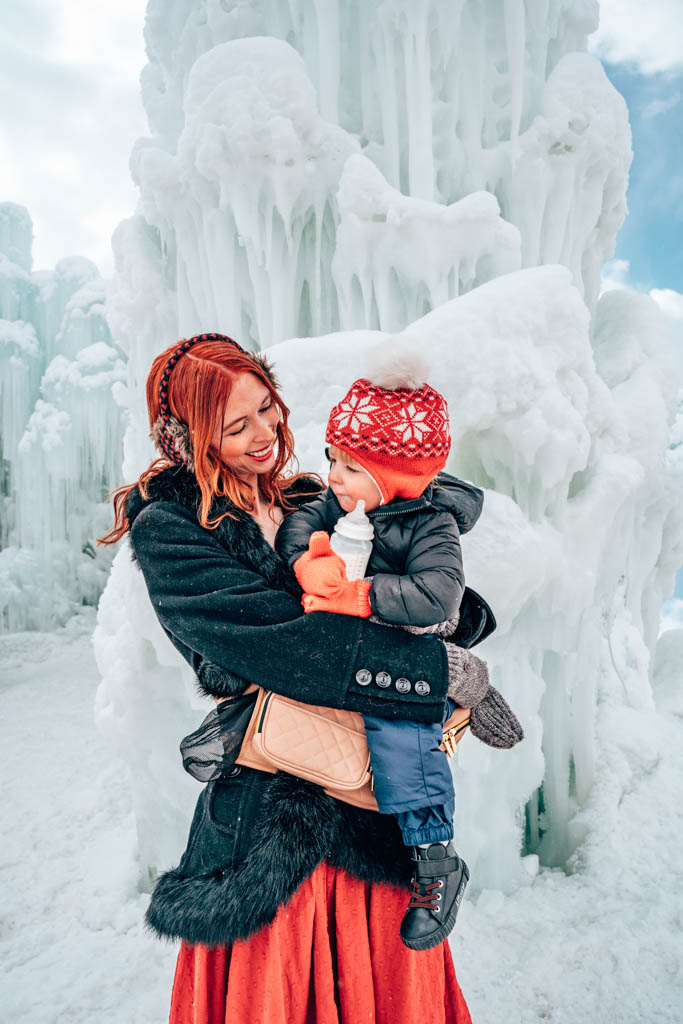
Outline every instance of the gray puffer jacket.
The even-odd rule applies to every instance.
[[[367,513],[375,531],[372,553],[367,571],[373,578],[370,594],[371,609],[383,620],[390,623],[428,626],[453,618],[458,611],[465,587],[462,558],[459,537],[474,526],[482,510],[484,494],[480,489],[445,473],[440,473],[418,499],[396,500]],[[338,519],[345,514],[330,488],[317,498],[288,515],[278,530],[275,547],[291,566],[307,550],[311,533],[322,530],[331,534]]]

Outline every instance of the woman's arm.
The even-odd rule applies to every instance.
[[[310,536],[315,532],[322,531],[329,532],[325,514],[327,499],[326,491],[320,496],[296,509],[285,517],[277,532],[275,540],[275,547],[278,552],[292,568],[298,558],[308,550]]]
[[[131,545],[144,576],[155,612],[173,643],[196,670],[204,659],[224,667],[230,672],[289,697],[309,703],[370,713],[383,717],[428,722],[441,721],[448,682],[448,663],[443,643],[405,634],[349,616],[324,613],[304,614],[297,596],[270,588],[262,576],[230,556],[209,531],[200,526],[189,511],[177,505],[158,502],[140,511],[131,529]],[[410,680],[411,688],[407,694],[397,692],[393,683],[399,678]],[[392,680],[387,687],[377,684],[378,673],[381,681]]]

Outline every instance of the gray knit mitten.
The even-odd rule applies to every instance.
[[[524,734],[520,722],[499,691],[490,684],[487,664],[468,650],[446,642],[446,646],[449,668],[449,679],[448,694],[459,706],[471,708],[470,729],[474,736],[489,746],[506,749],[512,747],[523,738]]]
[[[486,744],[493,747],[504,749],[509,749],[524,738],[523,728],[516,716],[506,701],[497,689],[491,686],[483,700],[472,708],[470,718],[470,729],[473,735]]]
[[[490,684],[487,664],[469,650],[458,646],[446,640],[442,640],[446,648],[449,668],[448,696],[460,707],[471,708],[470,730],[474,736],[487,745],[498,748],[511,748],[524,737],[520,722],[499,691]],[[429,627],[419,627],[404,625],[396,627],[417,634],[452,635],[458,623],[457,615],[454,619]],[[370,620],[388,626],[398,626],[385,622],[374,614]]]
[[[490,682],[487,664],[467,649],[455,645],[449,642],[445,642],[448,657],[449,673],[448,696],[452,699],[461,707],[472,707],[481,702],[490,688]]]

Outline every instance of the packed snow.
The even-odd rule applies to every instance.
[[[3,926],[0,936],[4,1020],[20,1024],[165,1024],[168,1012],[177,945],[159,942],[144,930],[142,922],[148,896],[139,891],[136,832],[128,765],[114,756],[94,726],[92,708],[99,677],[91,651],[92,614],[87,608],[63,629],[49,633],[21,633],[0,637],[0,716],[5,726],[5,812],[0,826],[3,855]],[[596,1024],[600,1022],[678,1024],[683,997],[683,864],[679,855],[683,837],[683,724],[680,667],[683,657],[683,627],[668,633],[676,642],[675,687],[669,693],[666,670],[656,680],[657,705],[644,712],[626,709],[614,698],[600,713],[599,736],[605,756],[580,823],[586,835],[566,870],[541,868],[532,854],[524,862],[525,883],[510,895],[491,887],[463,903],[451,942],[458,977],[476,1024]],[[184,779],[176,735],[168,740],[170,774]],[[460,748],[463,753],[477,742],[469,737]],[[188,729],[192,717],[186,712],[182,728]],[[458,828],[458,843],[466,840],[465,830]]]
[[[113,756],[94,726],[92,707],[99,678],[92,653],[93,609],[86,609],[54,633],[18,632],[0,637],[0,713],[5,729],[3,748],[5,762],[1,829],[3,890],[1,940],[3,1019],[14,1024],[94,1024],[161,1024],[167,1018],[175,950],[154,940],[142,927],[147,898],[137,888],[135,825],[125,763]]]

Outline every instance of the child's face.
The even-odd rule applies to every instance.
[[[329,485],[344,511],[349,512],[353,510],[359,500],[364,500],[366,512],[376,508],[381,504],[381,495],[379,489],[372,479],[355,460],[350,460],[348,465],[335,455],[335,451],[333,447],[329,452],[330,470],[328,479]]]

